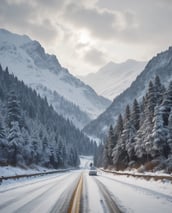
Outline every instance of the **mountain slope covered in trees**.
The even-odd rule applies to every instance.
[[[54,168],[73,166],[77,166],[79,163],[79,154],[92,154],[94,149],[96,148],[96,144],[93,144],[80,130],[76,129],[70,121],[65,119],[54,111],[53,107],[48,104],[46,98],[42,99],[36,92],[17,79],[14,75],[10,75],[7,68],[4,72],[0,65],[0,165],[26,166],[30,166],[34,164]]]
[[[172,78],[172,47],[169,48],[169,49],[163,52],[158,54],[150,60],[143,71],[136,79],[131,85],[128,89],[127,89],[121,94],[114,99],[113,103],[109,106],[107,110],[101,114],[98,118],[90,122],[84,129],[84,130],[87,134],[92,136],[101,138],[105,136],[110,125],[115,123],[117,119],[119,114],[124,112],[125,110],[125,106],[128,104],[132,104],[133,99],[138,99],[138,101],[141,101],[143,96],[145,95],[146,90],[148,86],[149,81],[154,79],[157,74],[166,87],[167,85]]]
[[[97,95],[94,90],[69,73],[67,69],[61,66],[58,60],[55,55],[46,54],[44,49],[39,42],[31,40],[28,36],[24,35],[23,36],[15,34],[3,29],[0,29],[0,63],[4,70],[8,66],[10,74],[11,72],[27,85],[38,91],[41,97],[47,97],[48,103],[52,105],[57,112],[66,118],[70,119],[74,124],[76,126],[81,129],[85,125],[91,120],[94,119],[101,113],[109,106],[111,102],[103,97]],[[65,107],[61,111],[61,107],[64,103]],[[51,98],[48,96],[51,92]],[[69,109],[73,109],[69,112]]]
[[[144,164],[144,167],[143,169],[156,171],[157,170],[164,170],[167,172],[172,172],[172,80],[166,89],[162,83],[157,75],[154,82],[150,81],[146,94],[143,99],[139,104],[136,98],[131,106],[127,105],[125,111],[123,115],[119,115],[117,122],[115,126],[110,126],[109,132],[103,149],[99,149],[99,151],[95,160],[97,165],[104,165],[106,168],[110,166],[115,168],[118,170],[129,168],[137,168]],[[100,159],[98,156],[102,155],[103,153],[104,157]]]

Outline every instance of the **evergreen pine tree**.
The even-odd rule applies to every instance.
[[[147,101],[146,106],[147,111],[146,109],[146,115],[148,118],[149,120],[150,118],[150,122],[152,122],[154,115],[154,109],[156,105],[156,100],[155,89],[153,84],[151,80],[149,83],[148,92],[146,97]]]
[[[31,138],[27,129],[23,128],[22,127],[21,134],[22,132],[23,143],[22,154],[26,165],[28,165],[28,166],[32,164],[32,157],[31,142]]]
[[[132,111],[131,116],[131,121],[136,131],[139,129],[140,125],[140,108],[138,103],[136,99],[135,99],[133,103]]]
[[[168,126],[168,122],[170,113],[172,106],[172,81],[171,81],[167,90],[165,94],[163,102],[161,106],[161,110],[163,118],[164,125],[167,126]]]
[[[121,129],[122,131],[120,135],[118,137],[117,143],[113,150],[113,155],[112,153],[113,158],[113,162],[114,166],[118,169],[123,169],[127,166],[129,161],[129,157],[126,148],[126,144],[130,143],[131,124],[130,121],[131,116],[129,104],[128,106],[127,104],[126,108],[124,118],[123,124]]]
[[[102,167],[103,165],[103,158],[102,160],[103,152],[104,148],[103,143],[100,143],[96,150],[94,157],[94,165],[97,167]]]
[[[124,127],[122,115],[120,114],[117,120],[117,122],[115,128],[114,127],[115,140],[118,140],[122,133]]]
[[[163,99],[163,95],[165,91],[165,89],[163,85],[161,83],[159,76],[156,76],[155,79],[155,85],[154,83],[155,88],[155,92],[156,104],[159,105],[162,103]]]
[[[36,164],[40,164],[39,163],[41,159],[41,151],[42,149],[38,134],[37,130],[34,130],[33,134],[32,132],[31,143],[31,151],[32,159],[32,163]]]
[[[166,127],[164,127],[163,122],[162,114],[158,106],[155,109],[154,124],[152,136],[153,138],[152,148],[151,153],[152,157],[159,157],[157,156],[166,157],[167,159],[168,155],[168,150],[167,137],[168,131]]]
[[[3,126],[3,122],[1,116],[0,118],[0,139],[4,139],[6,137],[5,128]]]
[[[170,151],[169,149],[170,153],[170,154],[172,158],[172,111],[171,109],[170,115],[168,121],[168,131],[169,129],[168,134],[167,141]]]
[[[109,129],[108,140],[107,138],[108,142],[107,147],[107,151],[108,165],[112,165],[112,151],[115,145],[115,140],[114,131],[112,125],[111,125]]]
[[[21,118],[21,111],[19,102],[17,98],[17,96],[16,96],[14,91],[11,91],[8,98],[7,109],[7,123],[10,128],[11,126],[11,122],[18,122],[20,126]]]
[[[107,168],[109,164],[108,151],[108,139],[106,138],[104,145],[103,154],[103,158],[102,159],[103,163],[102,163],[104,168]]]
[[[8,140],[9,145],[8,156],[8,160],[10,164],[16,166],[18,164],[23,164],[23,161],[22,150],[24,143],[23,145],[23,140],[21,134],[21,133],[18,122],[17,121],[15,122],[11,122],[11,127],[9,131]]]
[[[0,115],[0,165],[2,165],[2,166],[6,164],[7,162],[7,156],[8,146],[6,138],[6,134],[3,123],[2,118]]]

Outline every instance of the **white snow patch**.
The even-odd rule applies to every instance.
[[[120,208],[125,212],[130,213],[130,212],[135,213],[139,212],[140,213],[153,213],[151,212],[161,213],[163,212],[170,213],[172,208],[172,186],[171,182],[167,181],[164,182],[160,181],[155,181],[153,180],[147,181],[143,179],[137,178],[118,175],[109,174],[101,173],[103,174],[97,178],[108,188],[108,189],[113,195]]]
[[[80,168],[83,169],[89,169],[90,167],[90,163],[93,163],[93,156],[86,156],[80,155]]]

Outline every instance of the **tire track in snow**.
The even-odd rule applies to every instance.
[[[9,189],[0,190],[0,194],[5,192],[17,189],[27,187],[25,186],[29,186],[42,182],[46,182],[48,180],[52,179],[52,180],[65,175],[63,174],[65,173],[61,173],[61,174],[50,176],[48,178],[44,176],[43,179],[35,180],[35,178],[38,179],[36,178],[40,178],[40,176],[34,177],[34,179],[28,179],[28,178],[23,181],[35,181],[33,182],[22,182],[22,185],[13,186],[8,188]]]
[[[60,176],[58,179],[57,177],[49,180],[50,179],[46,179],[47,183],[41,182],[41,184],[40,186],[35,185],[40,183],[39,181],[36,182],[33,189],[29,190],[27,189],[28,187],[32,187],[32,184],[27,184],[26,190],[23,185],[23,187],[16,188],[15,187],[14,191],[7,192],[7,195],[6,195],[5,191],[2,195],[3,196],[11,196],[11,193],[13,193],[12,196],[13,194],[12,198],[15,194],[15,198],[13,198],[9,200],[1,205],[0,206],[0,212],[9,212],[6,209],[7,206],[7,209],[11,209],[10,212],[14,212],[15,210],[13,209],[17,208],[17,213],[20,212],[26,212],[27,207],[29,209],[30,204],[32,207],[41,201],[45,194],[50,195],[52,194],[49,192],[58,191],[59,191],[59,188],[64,185],[62,184],[73,174],[68,174],[64,176],[66,177]],[[20,191],[21,189],[22,188],[22,193],[21,191],[20,195],[16,196],[18,188]],[[27,211],[28,212],[34,212],[32,211]],[[19,205],[18,206],[18,207],[15,206]],[[60,181],[59,179],[60,177]]]
[[[58,213],[65,212],[70,212],[69,210],[70,206],[70,203],[75,190],[76,190],[77,186],[78,186],[78,182],[80,178],[81,175],[79,173],[77,177],[76,177],[74,181],[72,181],[72,184],[61,193],[60,197],[54,205],[50,212],[51,213],[55,213],[60,212]]]
[[[129,183],[124,182],[119,180],[116,180],[113,178],[105,176],[101,176],[102,178],[109,179],[112,181],[125,185],[129,187],[133,188],[138,191],[139,190],[153,196],[158,198],[158,197],[163,199],[166,200],[167,200],[172,203],[172,196],[161,193],[162,192],[155,191],[151,189],[146,188],[136,185]]]
[[[104,213],[122,213],[122,212],[118,207],[116,203],[112,198],[111,194],[110,193],[107,189],[103,183],[96,178],[94,178],[94,180],[98,186],[101,194],[103,195],[103,199],[100,201],[103,209],[104,211]]]

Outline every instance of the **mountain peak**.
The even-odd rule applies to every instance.
[[[26,84],[36,90],[42,97],[46,96],[49,103],[53,105],[58,111],[61,106],[59,102],[67,103],[69,104],[63,104],[64,111],[64,117],[66,118],[65,110],[70,111],[66,108],[71,104],[71,109],[73,109],[74,113],[68,117],[71,121],[75,120],[81,127],[81,111],[88,116],[83,116],[88,121],[87,117],[90,119],[94,119],[107,108],[111,102],[107,99],[103,97],[97,95],[93,89],[85,84],[68,72],[68,70],[62,67],[59,62],[56,56],[46,53],[44,49],[38,41],[32,40],[27,36],[23,36],[15,34],[5,30],[0,29],[0,63],[3,68],[8,67],[10,72],[11,72]],[[83,122],[82,125],[86,125]],[[78,107],[78,111],[76,111]]]
[[[14,57],[19,57],[17,58],[24,57],[21,52],[23,52],[27,53],[35,65],[42,69],[48,69],[52,72],[56,73],[57,75],[62,69],[62,68],[55,55],[50,55],[46,53],[44,49],[39,42],[35,40],[31,40],[28,36],[24,35],[20,35],[12,33],[4,29],[0,29],[0,39],[1,43],[0,45],[1,49],[6,49],[6,53],[8,50],[8,54],[14,55],[12,56]],[[31,66],[29,63],[28,66]],[[30,61],[26,62],[27,63]]]
[[[132,82],[143,69],[146,63],[147,62],[142,62],[131,59],[128,59],[128,60],[122,63],[115,63],[111,61],[100,69],[99,70],[98,72],[82,77],[80,77],[83,81],[95,89],[97,93],[103,96],[112,100],[118,95],[122,92],[128,87],[129,87]]]
[[[172,48],[170,47],[169,49],[165,51],[158,54],[150,60],[143,71],[138,75],[136,79],[127,89],[114,99],[114,100],[108,109],[100,115],[97,119],[93,121],[84,128],[84,129],[86,133],[95,137],[101,137],[105,135],[105,132],[110,125],[115,125],[116,120],[119,114],[124,112],[126,105],[131,105],[135,98],[139,101],[140,101],[145,94],[145,92],[148,86],[150,80],[154,81],[154,77],[158,75],[165,86],[172,80]]]
[[[26,35],[20,35],[13,33],[12,33],[9,31],[5,29],[0,28],[0,41],[2,42],[15,43],[17,45],[24,45],[22,44],[27,43],[31,41],[31,39]]]

